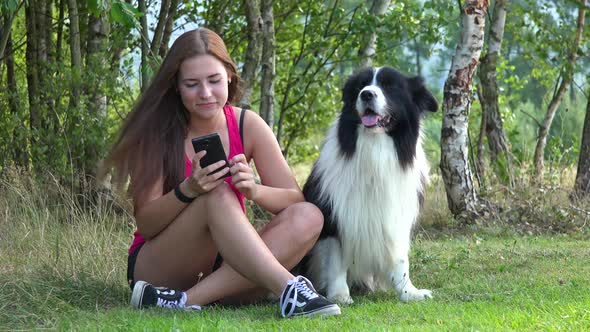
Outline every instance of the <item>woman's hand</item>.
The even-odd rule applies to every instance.
[[[225,165],[225,161],[219,161],[204,168],[200,168],[200,160],[205,156],[206,152],[205,150],[196,153],[192,161],[192,171],[190,176],[183,182],[181,190],[184,189],[189,196],[190,197],[196,197],[212,190],[223,183],[225,176],[229,173],[229,168],[225,167],[219,171],[212,174],[210,173]]]
[[[257,193],[258,186],[255,182],[254,177],[254,172],[248,164],[246,158],[244,154],[238,154],[233,157],[229,162],[230,166],[230,173],[232,177],[232,182],[237,189],[247,198],[254,201]]]

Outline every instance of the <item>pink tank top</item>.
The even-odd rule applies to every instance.
[[[228,160],[239,154],[244,153],[243,147],[238,126],[233,109],[232,105],[225,105],[223,110],[227,123],[230,147],[228,158]],[[225,182],[229,184],[232,190],[235,194],[243,211],[245,212],[244,196],[231,182],[231,177],[226,177]],[[130,254],[138,247],[146,241],[137,230],[134,233],[134,238],[128,252]],[[185,177],[190,176],[192,169],[192,162],[189,158],[185,156]]]

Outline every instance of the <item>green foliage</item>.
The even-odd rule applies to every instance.
[[[424,58],[434,53],[434,44],[441,34],[442,17],[436,8],[445,4],[429,4],[427,10],[423,10],[420,3],[412,1],[393,4],[384,17],[376,17],[368,12],[368,6],[353,4],[340,5],[336,2],[319,3],[311,2],[298,5],[297,10],[284,21],[275,22],[277,29],[277,79],[275,84],[278,98],[277,115],[281,132],[281,145],[292,161],[313,160],[323,136],[313,135],[319,133],[325,134],[326,130],[342,107],[340,91],[347,76],[358,70],[358,50],[361,43],[365,41],[369,33],[376,33],[378,37],[377,53],[374,60],[375,66],[383,65],[396,67],[410,75],[416,70],[412,55],[404,52],[413,48],[415,38],[426,41],[427,46],[421,51]],[[280,28],[289,25],[289,30]],[[317,137],[315,141],[309,141],[312,137]],[[330,17],[327,23],[325,17]]]
[[[374,21],[378,19],[376,32],[378,36],[377,52],[374,61],[375,65],[393,66],[410,75],[417,75],[416,60],[416,53],[420,52],[421,61],[425,62],[432,56],[440,52],[440,43],[455,43],[453,32],[458,26],[452,16],[446,14],[454,11],[455,4],[447,1],[427,1],[423,3],[416,1],[406,1],[404,2],[394,2],[387,14],[383,17],[371,19]],[[422,73],[432,77],[433,73]],[[358,24],[363,24],[364,20],[359,20]]]
[[[510,174],[513,170],[510,168],[510,164],[508,162],[508,158],[506,153],[502,152],[498,156],[496,163],[497,164],[492,166],[494,166],[495,174],[499,179],[502,183],[509,183],[510,181]]]
[[[435,113],[431,113],[427,114],[423,121],[423,148],[426,154],[428,160],[432,168],[433,167],[438,168],[440,160],[440,139],[441,135],[442,113],[441,107],[439,105],[439,110]],[[442,98],[436,98],[440,101],[442,101]]]
[[[109,9],[110,4],[108,0],[87,0],[88,9],[90,13],[97,17],[101,15],[101,13],[107,12]]]
[[[139,29],[139,25],[138,18],[144,14],[141,13],[134,7],[131,4],[124,1],[113,1],[109,12],[110,18],[113,22],[119,23],[129,28],[133,27],[134,28]]]
[[[310,1],[298,7],[297,14],[287,17],[285,22],[276,22],[277,63],[276,68],[277,77],[275,87],[277,97],[277,131],[281,130],[281,144],[286,154],[296,153],[293,158],[297,159],[310,157],[298,155],[307,151],[313,153],[314,149],[303,147],[300,143],[307,144],[300,140],[319,132],[324,132],[328,125],[335,117],[340,107],[338,103],[340,96],[339,89],[343,83],[341,73],[350,70],[342,63],[351,59],[352,47],[350,43],[351,35],[355,30],[350,25],[357,16],[358,7],[340,8],[336,2],[319,3]],[[329,21],[324,20],[326,16],[330,17]],[[289,26],[288,30],[281,26]]]
[[[280,135],[280,144],[291,163],[308,163],[316,158],[327,129],[341,109],[341,89],[347,77],[359,69],[359,49],[370,33],[377,33],[377,51],[372,62],[378,66],[394,66],[407,75],[424,75],[428,86],[442,103],[442,89],[460,31],[458,2],[449,1],[393,1],[384,16],[376,17],[369,13],[369,4],[356,1],[331,0],[298,2],[278,1],[273,2],[276,45],[275,112],[274,132]],[[122,121],[133,106],[139,92],[139,70],[152,75],[161,63],[160,54],[149,54],[147,67],[140,68],[138,51],[140,44],[137,21],[140,15],[134,5],[122,0],[91,0],[79,2],[83,66],[82,72],[73,72],[70,65],[69,30],[67,25],[63,27],[60,48],[56,49],[59,24],[54,19],[51,34],[52,54],[39,66],[44,80],[36,99],[41,100],[38,112],[41,124],[38,128],[32,128],[28,93],[26,49],[22,44],[14,51],[17,91],[6,90],[6,65],[0,65],[0,172],[13,165],[40,170],[50,169],[60,179],[73,179],[77,173],[90,171],[113,141]],[[527,165],[531,157],[538,127],[557,81],[563,74],[562,70],[574,29],[577,10],[575,2],[516,0],[510,2],[505,36],[498,71],[500,109],[508,137],[519,165]],[[214,27],[223,37],[238,67],[244,64],[247,40],[243,1],[199,1],[181,3],[173,27],[176,34],[196,26]],[[559,111],[549,137],[546,157],[551,169],[575,163],[580,137],[584,101],[568,96]],[[440,156],[440,134],[441,112],[427,115],[424,122],[424,145],[431,163],[436,170]],[[109,17],[110,31],[97,59],[87,55],[90,17]],[[576,50],[580,56],[572,89],[582,85],[588,75],[587,42]],[[19,11],[13,23],[12,36],[14,41],[27,41],[25,11]],[[478,134],[481,111],[475,102],[470,117],[470,132],[472,147]],[[71,107],[71,83],[82,84],[80,106]],[[107,95],[106,115],[97,116],[94,95]],[[19,4],[18,0],[5,0],[0,3],[2,14],[14,12]],[[259,110],[259,76],[255,83],[251,102],[253,111]],[[147,9],[149,18],[157,17],[159,6],[152,5]],[[19,103],[16,111],[11,110],[8,96],[15,96]],[[498,176],[504,177],[502,161]],[[590,29],[586,29],[585,40],[589,40]],[[57,16],[57,8],[53,8],[53,17]],[[156,26],[152,19],[151,30]]]
[[[585,101],[580,100],[576,101],[566,99],[562,104],[555,118],[551,129],[547,147],[545,153],[545,157],[554,168],[559,168],[563,165],[575,165],[578,160],[579,150],[580,146],[581,126],[584,120],[585,112]]]
[[[140,27],[138,20],[143,14],[129,2],[118,0],[87,0],[88,12],[96,17],[107,14],[112,22],[118,23],[128,28],[134,28],[139,29]]]
[[[558,111],[548,138],[548,145],[545,152],[545,158],[551,167],[559,169],[564,165],[572,165],[576,163],[580,143],[581,127],[585,113],[585,101],[581,100],[575,101],[566,98],[560,107]],[[509,102],[505,103],[502,97],[500,103],[506,133],[511,144],[513,155],[520,161],[525,163],[533,158],[538,126],[543,119],[546,109],[537,107],[531,102],[519,105],[515,108],[508,107]]]
[[[86,55],[85,63],[82,71],[74,71],[69,64],[68,34],[62,35],[61,49],[56,49],[56,39],[51,40],[53,52],[48,60],[36,64],[43,78],[40,95],[35,97],[40,100],[39,108],[35,110],[40,118],[41,127],[32,128],[28,104],[27,76],[25,69],[16,71],[17,91],[0,89],[3,102],[0,106],[0,114],[7,114],[6,121],[0,121],[0,131],[5,138],[0,140],[0,151],[6,151],[0,159],[0,172],[8,166],[15,165],[27,168],[31,166],[41,173],[50,169],[56,177],[68,183],[77,182],[78,174],[94,174],[98,162],[104,155],[109,137],[105,133],[114,131],[134,101],[126,81],[122,79],[134,62],[130,58],[121,65],[117,63],[111,65],[106,57],[112,56],[108,51],[114,51],[120,46],[122,55],[126,53],[122,39],[130,37],[125,34],[125,24],[131,23],[131,18],[136,19],[138,13],[131,5],[124,2],[96,0],[87,2],[87,6],[80,6],[80,16],[90,15],[99,16],[106,12],[116,16],[113,22],[115,30],[107,44],[103,43],[97,53]],[[15,19],[12,36],[13,40],[23,40],[27,38],[23,14]],[[25,68],[29,65],[25,60],[25,47],[15,49],[14,57],[17,68]],[[78,107],[72,105],[70,89],[73,83],[80,84],[82,92]],[[9,110],[7,96],[10,94],[17,96],[21,107],[15,113]],[[98,111],[97,96],[107,96],[107,116]],[[18,153],[25,153],[27,157],[24,164],[14,159]],[[118,113],[117,121],[113,121],[112,113]],[[81,33],[87,33],[87,29],[83,28]],[[60,62],[55,61],[57,57],[62,58]],[[124,10],[122,17],[118,10]]]
[[[563,74],[562,70],[567,60],[576,27],[577,7],[569,3],[550,1],[517,0],[512,2],[508,9],[508,18],[506,24],[503,46],[512,69],[505,73],[504,78],[515,74],[519,77],[530,77],[523,88],[518,90],[507,88],[508,95],[517,93],[520,102],[532,101],[539,108],[543,103],[545,95],[553,90],[557,80]]]
[[[17,0],[2,0],[0,3],[0,17],[2,17],[12,15],[15,13],[19,5],[19,1]]]

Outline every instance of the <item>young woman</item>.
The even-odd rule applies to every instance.
[[[278,143],[271,130],[256,113],[235,108],[230,104],[239,100],[239,77],[222,39],[211,30],[200,28],[183,34],[174,43],[155,76],[124,123],[118,140],[106,161],[105,166],[116,170],[115,182],[122,183],[129,177],[137,228],[129,253],[128,278],[133,291],[130,305],[136,308],[152,306],[200,310],[202,306],[218,301],[251,301],[270,291],[278,296],[281,313],[283,317],[340,314],[340,308],[317,293],[307,278],[294,276],[288,271],[297,264],[312,247],[319,235],[323,224],[323,216],[315,206],[306,202],[280,150]],[[201,169],[199,162],[206,152],[194,153],[190,139],[218,132],[230,164],[215,174],[211,172],[226,164],[222,161]],[[244,198],[250,199],[276,216],[258,233],[245,216]],[[255,183],[249,160],[253,159],[262,184]]]

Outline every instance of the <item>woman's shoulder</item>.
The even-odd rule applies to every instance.
[[[241,116],[242,108],[240,107],[235,106],[231,105],[231,107],[234,113],[235,117],[235,119],[239,121]]]
[[[239,107],[233,107],[238,123],[242,120],[243,130],[243,136],[246,144],[245,148],[248,152],[255,146],[259,144],[267,144],[269,137],[275,137],[271,129],[259,114],[249,109],[244,109],[243,115],[241,114],[243,109]],[[241,115],[244,119],[239,119]]]
[[[249,128],[260,126],[261,122],[264,123],[264,120],[255,112],[248,108],[243,108],[231,105],[234,112],[236,120],[239,122],[241,119],[241,117],[244,117],[244,129]],[[242,110],[244,112],[242,115]]]

